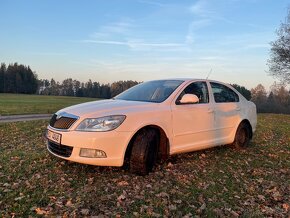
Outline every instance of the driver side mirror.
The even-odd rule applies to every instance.
[[[179,104],[194,104],[199,102],[199,98],[194,94],[184,94],[181,99],[180,98]]]

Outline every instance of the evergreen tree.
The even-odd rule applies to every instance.
[[[251,91],[247,89],[243,86],[238,85],[236,84],[232,84],[233,87],[238,91],[248,100],[252,99],[251,98]]]
[[[5,63],[1,63],[0,70],[0,93],[6,92],[5,91],[5,77],[6,67]]]

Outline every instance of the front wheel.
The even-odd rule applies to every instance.
[[[235,137],[235,141],[234,139],[233,145],[237,148],[243,148],[247,146],[248,146],[251,136],[251,130],[249,124],[245,123],[241,123],[238,128]]]
[[[157,131],[153,129],[144,129],[137,133],[137,134],[133,143],[130,159],[130,171],[137,174],[142,175],[147,175],[152,169],[156,161],[157,157],[159,141],[159,135]]]

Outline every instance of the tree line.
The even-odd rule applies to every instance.
[[[257,108],[257,112],[262,113],[277,113],[290,114],[290,90],[287,90],[286,86],[285,85],[274,82],[274,83],[270,88],[270,92],[269,90],[268,95],[265,87],[261,84],[257,85],[255,88],[251,89],[251,96],[252,96],[251,100],[255,103]]]
[[[139,83],[131,80],[125,81],[118,81],[111,84],[101,84],[98,82],[94,82],[90,80],[84,83],[74,79],[70,78],[63,80],[62,83],[56,82],[53,78],[50,80],[44,79],[39,81],[39,87],[38,94],[43,95],[56,95],[71,96],[82,97],[103,98],[107,99],[117,95],[129,88]]]
[[[73,96],[82,97],[103,98],[107,99],[115,96],[127,89],[139,83],[131,80],[125,81],[118,81],[111,84],[101,84],[98,82],[94,82],[90,80],[84,83],[74,79],[70,78],[63,80],[61,83],[52,78],[51,80],[45,79],[39,79],[36,73],[32,71],[30,67],[22,64],[15,63],[7,65],[4,63],[0,63],[0,93],[12,93],[29,94],[52,95]]]

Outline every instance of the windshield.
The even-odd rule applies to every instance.
[[[114,98],[115,99],[125,100],[136,101],[155,102],[158,103],[162,102],[168,98],[180,84],[184,82],[185,81],[177,80],[159,80],[155,81],[151,81],[139,84],[125,91]]]

